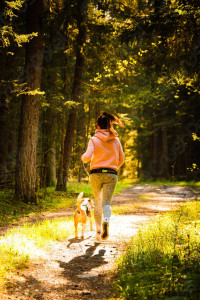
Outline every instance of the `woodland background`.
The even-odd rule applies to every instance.
[[[0,4],[0,178],[1,187],[10,183],[14,184],[16,195],[24,201],[37,203],[37,187],[55,186],[57,190],[66,190],[68,180],[72,178],[80,181],[86,178],[80,158],[87,146],[89,138],[94,134],[96,119],[104,110],[121,117],[125,127],[117,129],[127,159],[120,171],[120,176],[131,179],[138,178],[143,179],[198,180],[200,173],[200,63],[200,9],[198,0],[68,0],[23,0],[9,1],[2,0]]]

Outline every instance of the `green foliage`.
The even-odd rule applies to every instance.
[[[63,207],[67,207],[71,208],[75,207],[76,203],[75,199],[77,195],[71,192],[67,193],[61,192],[56,192],[54,188],[49,188],[46,190],[39,190],[38,195],[39,205],[34,205],[30,203],[27,204],[23,202],[16,198],[13,191],[0,191],[0,224],[3,225],[13,222],[17,221],[21,217],[27,216],[30,214],[34,214],[39,213],[46,210],[53,210],[58,209]]]
[[[15,19],[18,18],[18,12],[23,8],[24,0],[18,0],[16,1],[5,1],[4,8],[1,12],[1,20],[4,25],[0,28],[0,50],[2,50],[1,48],[7,48],[14,45],[18,47],[22,47],[24,43],[26,43],[30,41],[33,37],[37,36],[37,33],[26,34],[24,33],[20,34],[17,32],[18,28],[17,27],[14,23],[15,23]]]
[[[14,17],[17,17],[16,12],[17,11],[21,9],[22,9],[23,5],[25,1],[26,0],[16,0],[14,1],[5,1],[6,5],[5,12],[4,10],[4,15],[5,17],[9,17],[9,20],[12,21]]]
[[[200,258],[199,254],[200,244],[200,237],[199,233],[200,226],[199,222],[200,206],[199,202],[195,201],[181,205],[178,211],[173,211],[163,216],[158,217],[157,219],[148,225],[140,228],[136,236],[134,236],[129,246],[127,251],[122,257],[118,265],[115,282],[115,290],[117,295],[124,299],[167,299],[173,297],[184,297],[184,299],[195,299],[199,292],[200,280]]]
[[[198,181],[173,181],[175,182],[169,181],[159,181],[157,180],[158,181],[143,180],[145,181],[141,180],[137,180],[136,183],[144,184],[157,185],[169,185],[170,187],[170,185],[174,186],[172,185],[179,186],[187,186],[196,187],[194,188],[199,189],[200,187],[200,182]]]
[[[70,182],[69,186],[68,187],[68,191],[69,193],[73,193],[80,194],[78,193],[83,192],[85,196],[86,195],[90,196],[92,195],[92,191],[91,187],[89,183],[82,183],[74,182]],[[125,188],[127,188],[131,186],[132,182],[130,181],[131,182],[118,181],[117,186],[115,192],[115,194],[119,193]]]
[[[134,183],[130,180],[126,181],[118,181],[117,186],[115,190],[115,194],[121,193],[123,190],[124,189],[129,187]]]
[[[55,210],[63,208],[71,208],[75,209],[76,205],[76,200],[77,196],[80,192],[84,192],[84,197],[90,197],[92,194],[92,190],[90,184],[86,183],[70,182],[68,186],[68,190],[66,194],[66,192],[55,191],[55,187],[51,187],[44,189],[40,189],[38,192],[38,199],[39,203],[38,205],[34,205],[30,203],[27,204],[23,202],[16,198],[13,191],[0,191],[0,225],[4,225],[12,222],[16,222],[20,217],[36,214],[48,210]],[[115,193],[121,192],[124,188],[129,187],[132,183],[123,182],[119,181],[116,189]]]
[[[196,135],[199,130],[199,118],[197,112],[199,108],[198,102],[199,92],[199,47],[196,42],[199,35],[199,10],[198,1],[184,1],[185,5],[180,1],[135,1],[119,1],[110,5],[110,14],[115,19],[114,26],[117,30],[115,36],[121,40],[120,53],[115,50],[117,59],[110,60],[107,68],[110,84],[117,82],[117,88],[121,88],[121,93],[118,92],[118,99],[122,103],[122,94],[124,99],[121,107],[124,111],[126,105],[128,114],[133,120],[133,126],[127,130],[135,129],[139,135],[134,139],[134,157],[138,158],[139,174],[148,178],[168,178],[171,174],[171,166],[175,163],[175,175],[179,181],[183,175],[188,180],[196,179],[194,172],[187,172],[194,162],[199,163],[198,154],[199,146],[194,143],[192,137],[193,129]],[[163,145],[163,123],[166,127],[166,149]],[[188,157],[187,163],[183,158],[183,152]],[[189,149],[193,149],[194,153],[190,156]],[[119,81],[115,81],[119,74]],[[167,162],[164,166],[164,157]],[[164,153],[164,148],[169,151]],[[109,66],[113,63],[113,68]],[[126,65],[122,64],[123,60]]]
[[[69,173],[72,177],[82,175],[80,169],[80,149],[85,150],[89,137],[94,134],[97,115],[104,110],[115,113],[122,118],[125,128],[117,130],[125,152],[125,164],[120,171],[124,178],[134,179],[138,176],[149,179],[169,179],[172,175],[172,166],[174,166],[175,180],[198,180],[200,163],[199,158],[199,95],[200,91],[199,78],[199,65],[200,53],[198,41],[200,29],[198,0],[190,1],[148,1],[131,0],[102,1],[88,1],[85,23],[87,30],[87,36],[81,51],[84,57],[84,70],[80,100],[77,101],[79,129],[77,127]],[[16,1],[2,1],[0,5],[2,26],[0,30],[0,62],[2,70],[0,79],[1,97],[1,119],[5,121],[1,129],[1,136],[8,129],[6,137],[8,143],[7,152],[3,155],[5,168],[13,171],[15,163],[16,141],[18,134],[21,98],[25,94],[42,96],[40,103],[41,122],[39,127],[38,160],[40,165],[44,165],[45,172],[49,170],[47,155],[52,151],[52,143],[57,144],[52,152],[56,153],[54,174],[58,172],[59,159],[62,152],[62,142],[69,111],[75,104],[72,94],[77,49],[78,27],[78,2],[57,0],[44,3],[45,11],[43,16],[44,24],[44,53],[41,89],[29,91],[24,84],[25,45],[38,33],[25,34],[25,22],[27,6],[24,0]],[[163,124],[166,128],[166,137],[163,132]],[[80,135],[80,128],[85,132]],[[40,178],[42,183],[45,178]]]
[[[45,247],[46,247],[53,242],[58,241],[64,241],[68,236],[74,232],[74,227],[72,218],[58,218],[51,220],[39,221],[33,225],[27,223],[23,226],[19,228],[9,230],[6,235],[0,238],[0,288],[6,280],[8,273],[28,267],[31,259],[42,258],[45,253]],[[89,184],[87,184],[72,182],[69,186],[67,193],[61,192],[55,192],[53,187],[46,190],[40,190],[38,193],[40,203],[38,207],[30,204],[25,204],[19,201],[13,199],[13,192],[0,192],[0,209],[1,225],[5,225],[7,223],[15,221],[21,216],[38,213],[47,210],[55,210],[64,207],[72,207],[74,210],[77,204],[76,197],[82,191],[86,197],[91,195],[91,188]],[[130,183],[119,182],[117,192],[130,185]]]
[[[124,204],[122,205],[113,205],[112,208],[112,214],[116,215],[120,215],[125,214],[125,215],[129,214],[133,214],[137,209],[140,205],[141,204]]]
[[[1,288],[5,280],[6,280],[7,274],[16,270],[17,269],[19,270],[28,267],[28,257],[25,253],[25,255],[17,253],[16,249],[12,248],[14,247],[2,243],[4,242],[1,238],[0,243],[0,288]]]

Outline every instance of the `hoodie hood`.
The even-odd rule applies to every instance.
[[[95,132],[95,137],[99,138],[100,140],[105,141],[111,140],[117,137],[118,135],[118,133],[116,131],[112,132],[108,129],[97,129]]]

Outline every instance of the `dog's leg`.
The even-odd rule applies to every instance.
[[[78,236],[78,231],[77,233],[78,229],[78,224],[75,220],[74,224],[75,230],[75,238],[79,237]]]
[[[82,237],[84,240],[84,236],[86,225],[86,223],[82,223]]]

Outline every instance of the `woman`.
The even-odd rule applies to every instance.
[[[98,242],[102,240],[100,239],[106,240],[109,235],[109,222],[111,214],[111,202],[114,191],[117,184],[117,172],[119,168],[124,162],[124,155],[122,147],[117,134],[113,127],[113,123],[118,123],[122,128],[123,126],[120,120],[116,117],[108,113],[104,112],[97,120],[97,129],[95,132],[95,136],[90,138],[87,150],[81,157],[83,163],[88,163],[91,159],[90,170],[90,181],[93,192],[95,199],[94,214],[96,226],[96,239]],[[104,218],[103,223],[103,231],[101,231],[102,217],[102,207],[103,209]]]

